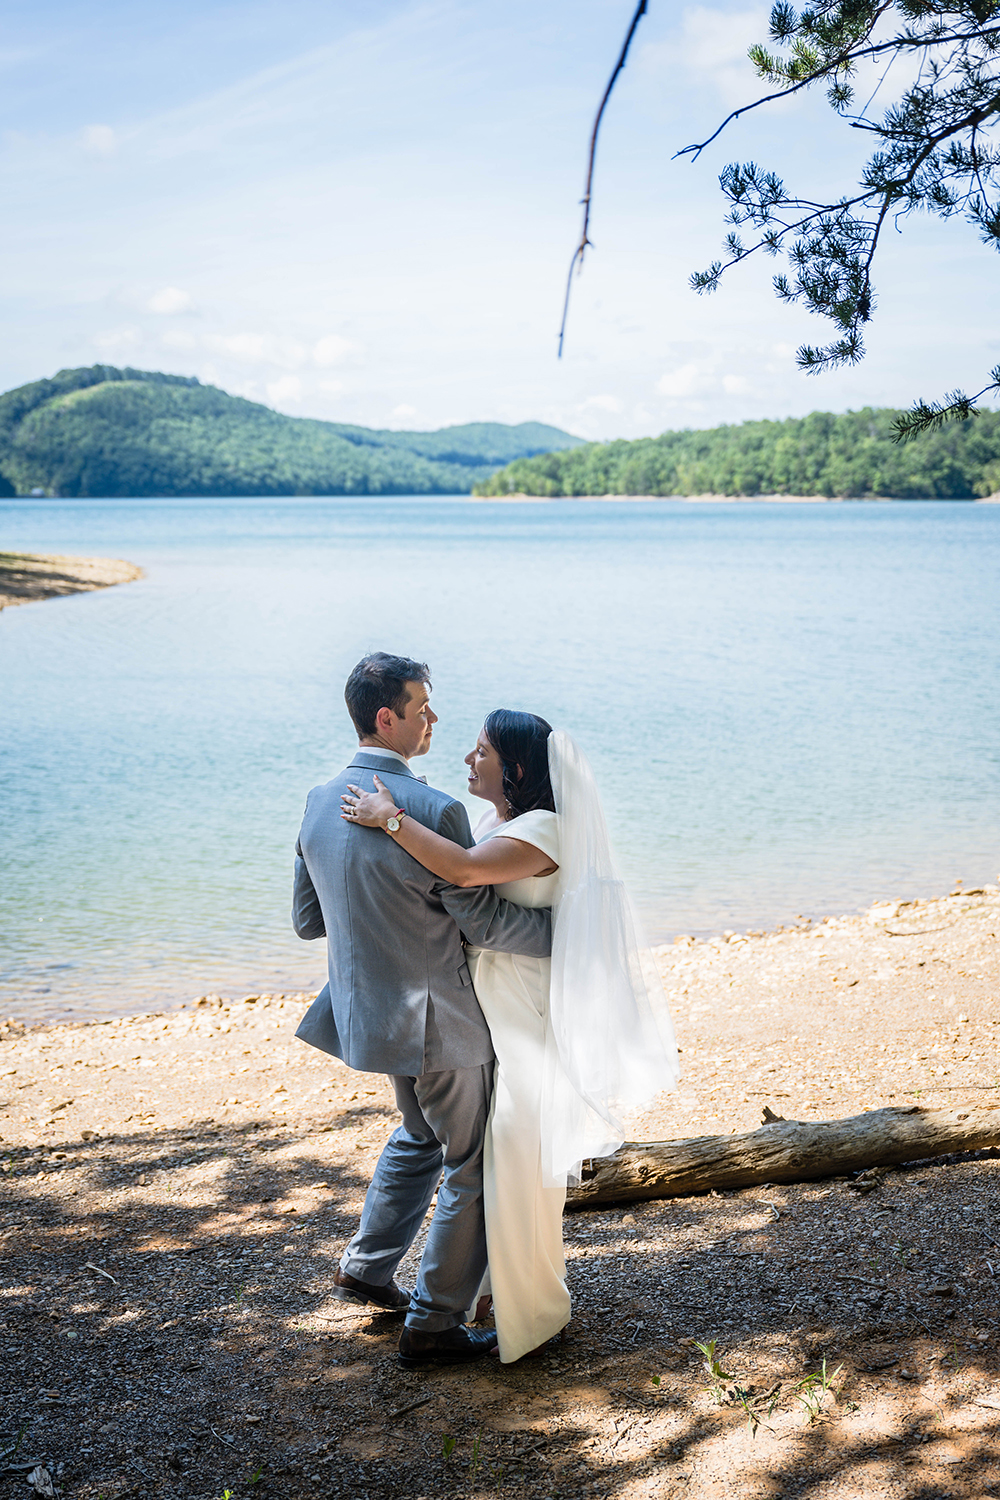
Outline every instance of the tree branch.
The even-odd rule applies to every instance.
[[[629,49],[641,17],[646,13],[648,0],[639,0],[616,64],[602,97],[593,125],[590,142],[584,196],[582,201],[584,208],[583,222],[580,241],[574,253],[568,273],[562,318],[559,332],[558,353],[557,357],[561,359],[568,313],[573,273],[577,266],[582,266],[586,248],[592,243],[589,239],[589,224],[597,140],[603,114],[617,79],[625,65]]]
[[[960,391],[949,392],[944,402],[927,403],[919,399],[910,410],[893,419],[893,442],[900,443],[910,441],[924,431],[931,430],[953,420],[965,420],[969,417],[980,415],[976,404],[984,395],[1000,392],[1000,365],[991,371],[991,383],[970,398]]]
[[[829,75],[853,66],[856,62],[873,58],[888,50],[909,47],[939,46],[954,42],[977,40],[987,37],[1000,36],[1000,27],[987,31],[978,31],[971,33],[953,33],[936,37],[929,43],[926,37],[911,37],[901,35],[889,41],[856,49],[849,49],[823,64],[806,77],[788,86],[732,111],[707,140],[689,145],[674,154],[674,160],[686,155],[692,155],[692,160],[696,160],[702,151],[715,141],[728,125],[746,113],[772,102],[789,97]]]

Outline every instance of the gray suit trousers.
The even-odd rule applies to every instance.
[[[428,1073],[418,1076],[390,1075],[402,1121],[383,1149],[365,1200],[358,1232],[345,1251],[340,1266],[347,1274],[376,1285],[387,1285],[417,1234],[435,1191],[438,1196],[405,1325],[435,1333],[463,1324],[478,1291],[487,1263],[483,1200],[483,1144],[495,1068],[492,1062],[475,1067]]]

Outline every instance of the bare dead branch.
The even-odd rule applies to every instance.
[[[639,0],[616,64],[604,92],[595,118],[590,141],[584,196],[582,200],[584,211],[581,238],[572,258],[567,280],[562,318],[559,332],[558,359],[562,356],[571,290],[573,273],[579,263],[581,269],[586,249],[592,243],[589,239],[589,225],[592,191],[592,185],[598,135],[604,111],[618,77],[625,65],[629,49],[641,17],[646,13],[648,0]]]

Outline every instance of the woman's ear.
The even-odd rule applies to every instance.
[[[523,778],[523,770],[519,763],[516,767],[516,779],[519,783]]]

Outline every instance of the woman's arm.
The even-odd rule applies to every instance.
[[[399,806],[375,774],[376,793],[365,793],[360,787],[350,786],[350,798],[345,794],[341,814],[347,821],[371,827],[381,827],[415,859],[434,874],[454,885],[465,888],[502,883],[532,876],[551,874],[558,868],[547,855],[534,846],[516,838],[496,835],[482,844],[466,849],[427,828],[408,815],[402,819],[396,832],[386,829],[386,822]]]

